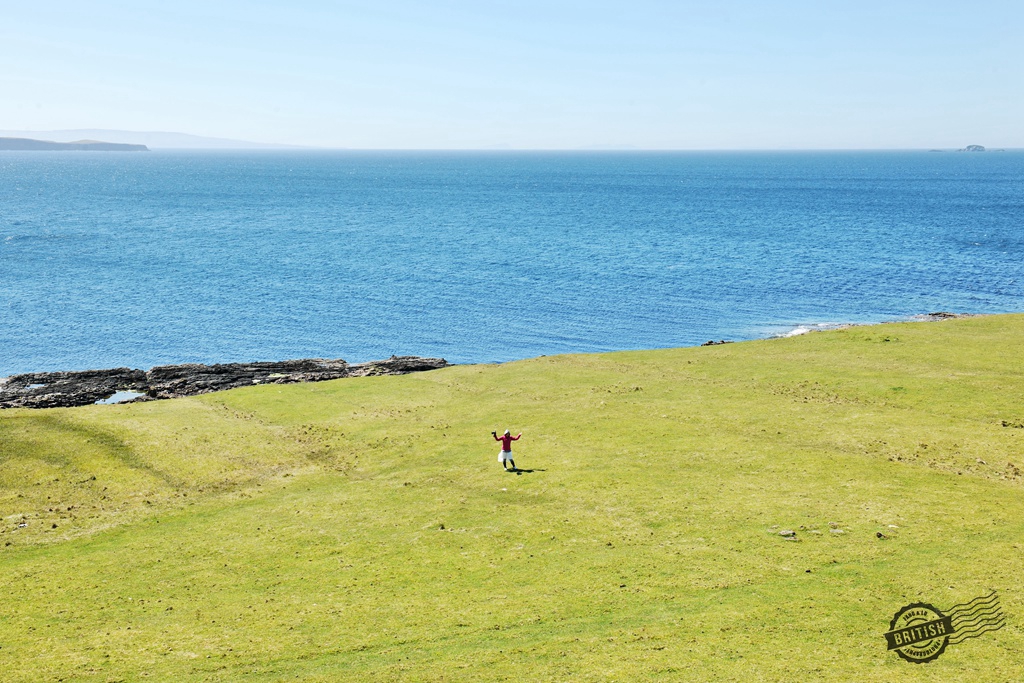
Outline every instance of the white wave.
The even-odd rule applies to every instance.
[[[824,323],[804,324],[798,325],[787,331],[774,335],[777,337],[792,337],[818,331],[840,329],[852,325],[850,323],[822,322]]]

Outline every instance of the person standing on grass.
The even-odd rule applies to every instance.
[[[521,433],[514,437],[511,436],[510,431],[506,429],[503,436],[499,437],[495,432],[491,432],[494,439],[502,443],[502,447],[498,457],[499,462],[502,463],[503,468],[507,471],[515,471],[516,467],[513,458],[511,448],[511,442],[519,439],[522,435]],[[506,467],[506,461],[512,467]]]

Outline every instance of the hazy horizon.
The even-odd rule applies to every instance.
[[[671,148],[618,147],[599,145],[570,148],[519,148],[505,147],[445,148],[321,147],[290,145],[270,142],[215,138],[170,131],[130,131],[103,129],[68,129],[53,131],[18,131],[0,130],[0,137],[26,138],[56,142],[70,142],[91,141],[144,144],[156,151],[238,151],[299,152],[303,151],[402,152],[641,152],[685,153],[690,152],[879,152],[937,152],[964,151],[965,146],[979,143],[967,143],[959,147],[822,148]],[[182,137],[183,142],[172,144],[146,142],[145,137],[154,136]],[[1018,148],[984,144],[985,151],[1021,151],[1024,147]],[[99,134],[94,137],[77,137],[72,133]]]
[[[285,5],[182,1],[176,4],[99,2],[86,5],[58,0],[43,7],[24,4],[7,7],[0,31],[0,56],[9,67],[0,78],[6,96],[0,102],[0,129],[15,131],[106,130],[144,133],[171,132],[250,143],[332,149],[720,151],[958,149],[972,143],[1001,149],[1024,147],[1024,41],[1024,6],[1008,2],[859,3],[854,8],[799,1],[776,7],[748,1],[721,6],[643,0],[626,8],[612,2],[527,2],[491,7],[456,1],[422,4],[399,0],[382,7],[305,0]]]

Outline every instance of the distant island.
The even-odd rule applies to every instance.
[[[87,140],[100,140],[124,144],[145,145],[152,151],[169,150],[293,150],[310,149],[302,146],[265,143],[223,138],[217,138],[173,132],[146,131],[132,131],[109,129],[82,129],[46,130],[26,130],[0,129],[0,138],[26,138],[46,140],[66,143]]]
[[[981,145],[968,145],[964,148],[957,151],[963,152],[985,152],[986,148]]]
[[[105,142],[92,140],[80,140],[72,142],[58,142],[26,138],[0,137],[0,151],[98,151],[131,152],[150,151],[146,145],[138,144],[129,144]]]

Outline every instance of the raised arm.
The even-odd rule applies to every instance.
[[[503,440],[499,437],[498,437],[496,433],[492,432],[492,436],[493,436],[495,441],[500,441]]]
[[[522,435],[521,433],[515,437],[510,437],[512,441],[516,440],[520,440],[519,439]]]

